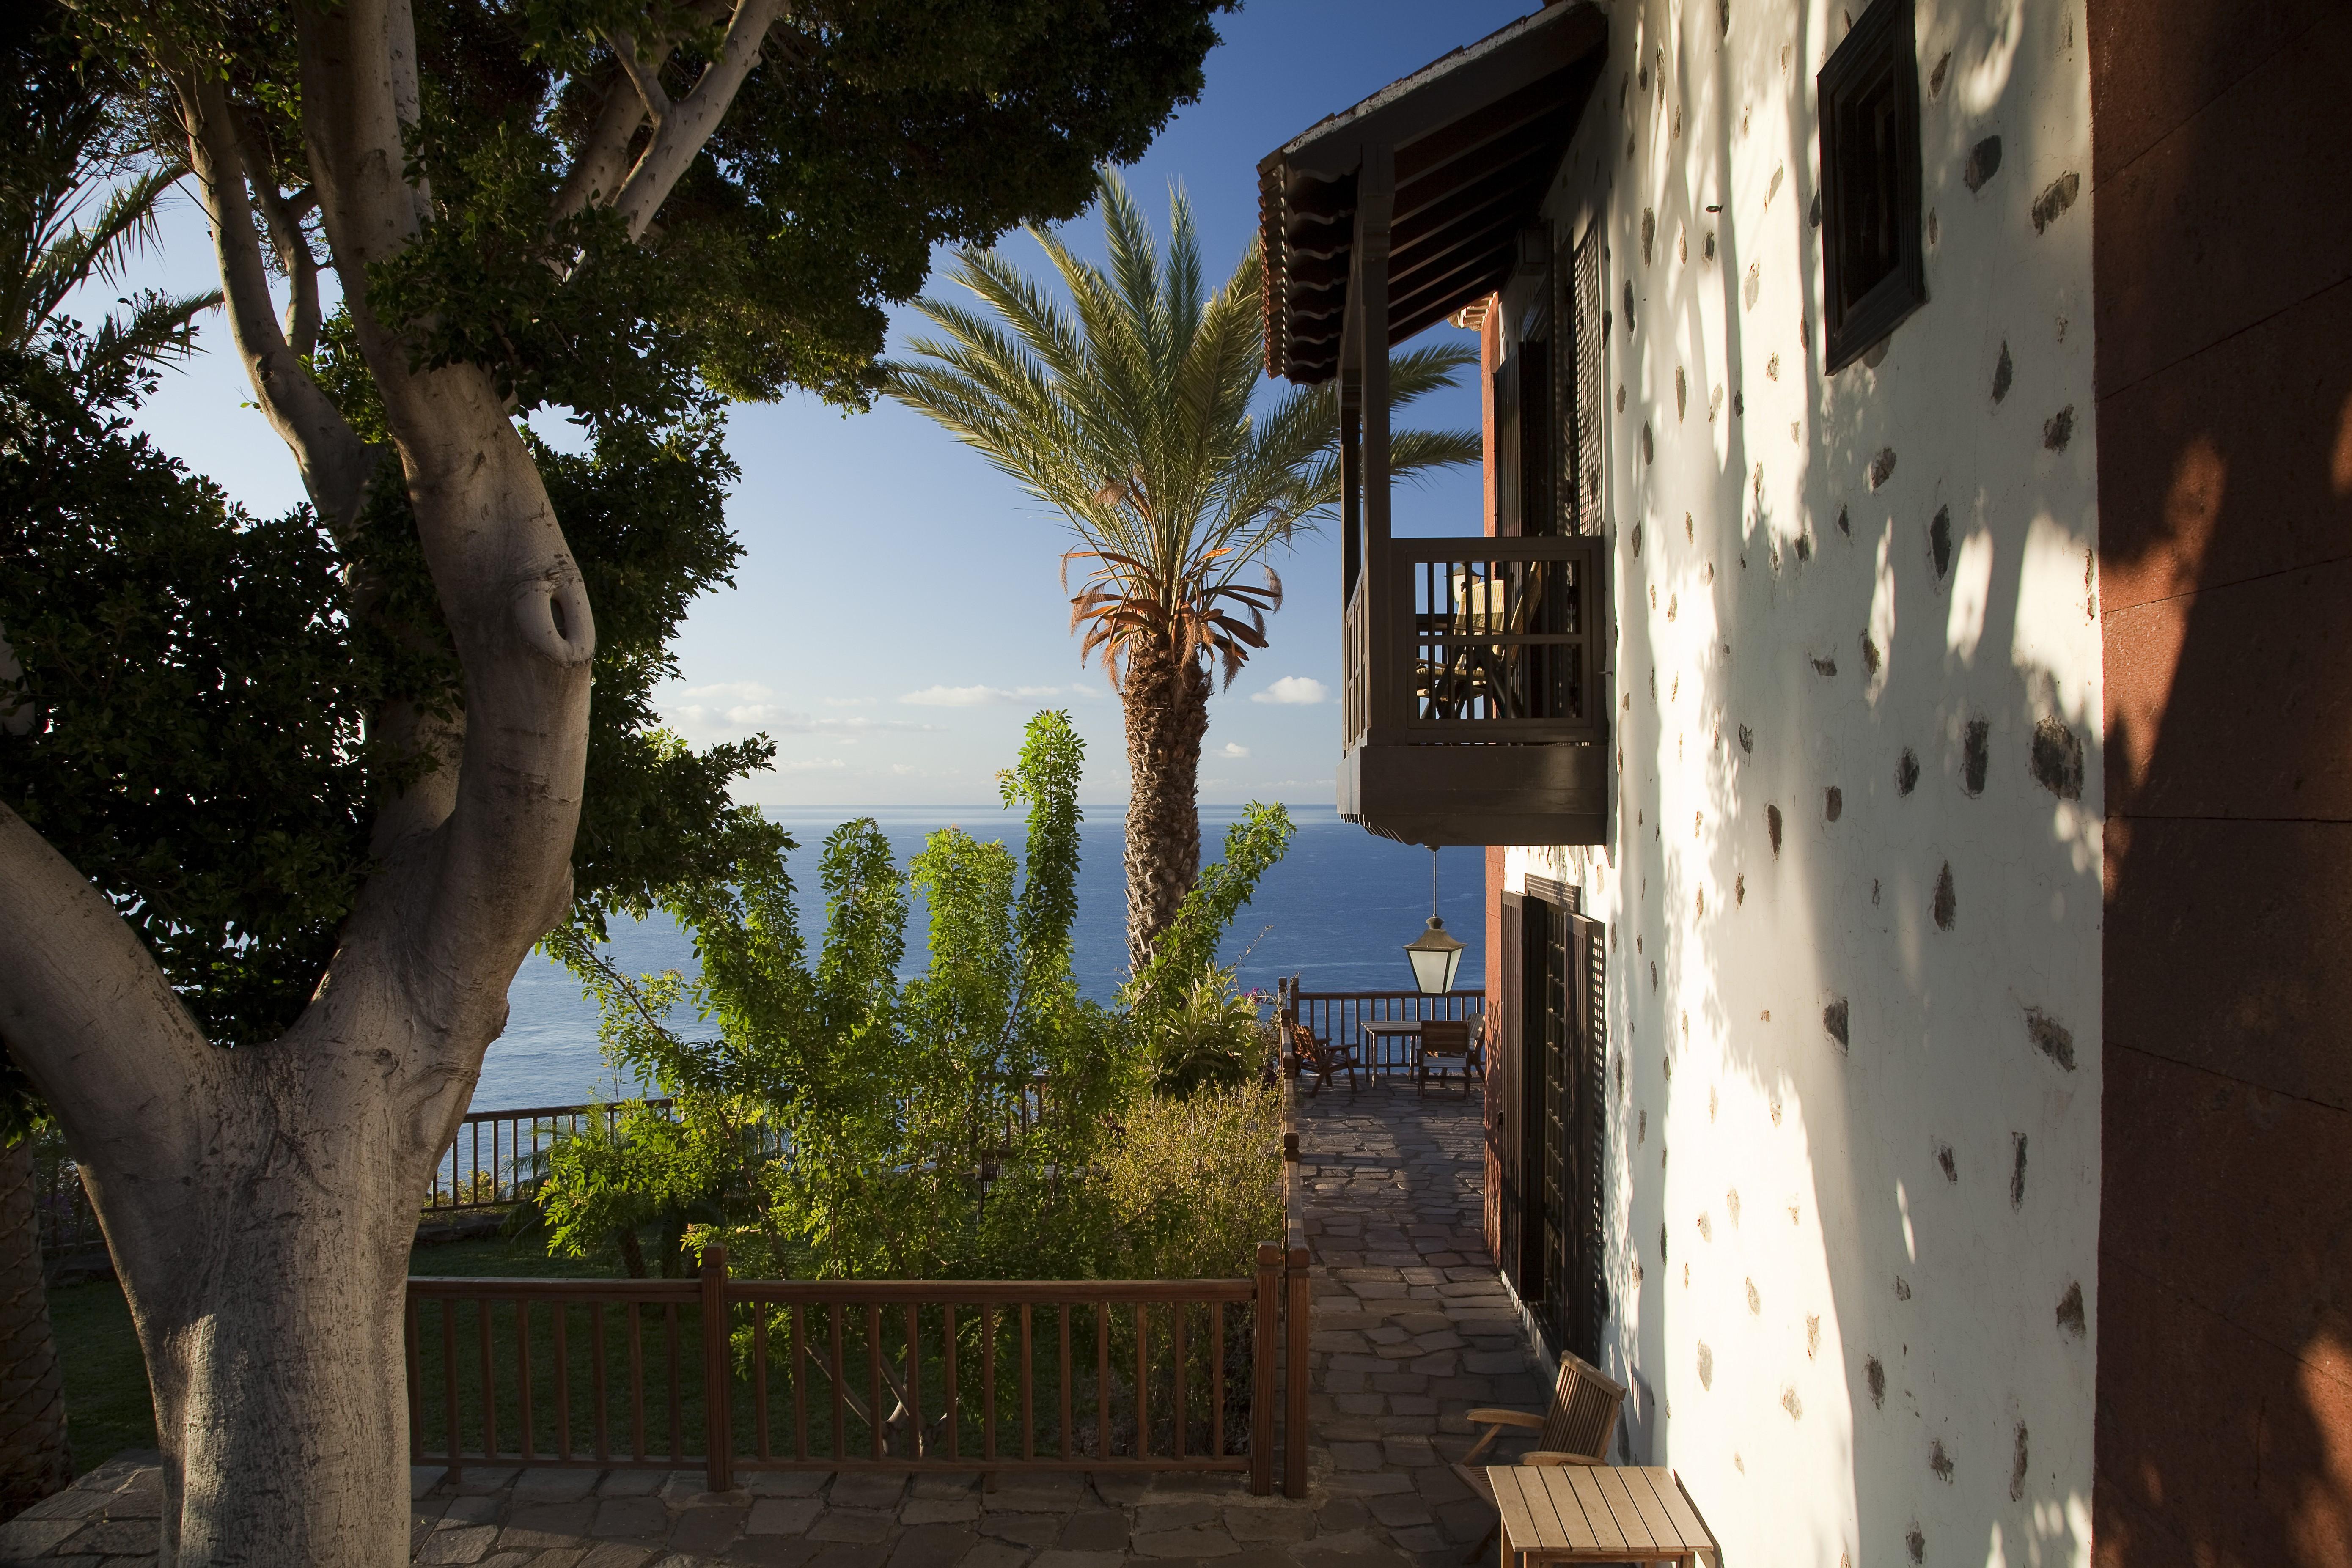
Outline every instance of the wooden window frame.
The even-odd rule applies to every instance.
[[[1883,342],[1908,315],[1927,301],[1924,268],[1919,94],[1913,0],[1875,0],[1829,57],[1817,75],[1817,109],[1820,142],[1826,369],[1833,374]],[[1896,254],[1894,267],[1867,290],[1850,300],[1843,277],[1846,226],[1855,218],[1847,210],[1843,194],[1854,163],[1868,155],[1866,148],[1845,146],[1841,128],[1842,111],[1854,96],[1891,76],[1895,97],[1895,189]]]

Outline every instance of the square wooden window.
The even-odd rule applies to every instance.
[[[1833,374],[1877,344],[1927,299],[1923,264],[1918,89],[1912,0],[1875,0],[1825,62],[1817,78],[1823,208],[1822,239],[1826,296],[1825,366]]]

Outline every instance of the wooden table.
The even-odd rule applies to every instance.
[[[1514,1568],[1515,1552],[1530,1568],[1545,1563],[1696,1561],[1703,1555],[1720,1568],[1720,1551],[1673,1471],[1660,1467],[1568,1466],[1488,1467],[1486,1473],[1493,1487],[1501,1523],[1501,1568]]]
[[[1423,1021],[1414,1019],[1361,1021],[1360,1026],[1366,1047],[1366,1064],[1375,1083],[1380,1079],[1380,1043],[1384,1039],[1412,1039],[1417,1042],[1423,1029]]]

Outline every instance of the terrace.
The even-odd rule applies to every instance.
[[[732,1490],[710,1493],[704,1468],[549,1468],[470,1462],[454,1479],[428,1465],[414,1474],[414,1562],[520,1568],[624,1568],[701,1562],[844,1568],[1108,1568],[1129,1558],[1330,1568],[1382,1563],[1455,1563],[1493,1521],[1447,1468],[1472,1442],[1465,1413],[1478,1405],[1541,1408],[1548,1388],[1480,1234],[1483,1138],[1479,1098],[1454,1086],[1422,1096],[1393,1081],[1352,1094],[1343,1089],[1305,1100],[1299,1108],[1296,1231],[1304,1233],[1310,1295],[1304,1476],[1284,1479],[1286,1494],[1255,1495],[1242,1472],[1000,1471],[990,1485],[976,1471],[764,1470],[740,1475]],[[100,1549],[124,1562],[152,1561],[162,1490],[155,1468],[126,1456],[0,1530],[0,1552],[12,1561],[62,1560]]]

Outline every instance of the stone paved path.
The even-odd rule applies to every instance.
[[[759,1474],[725,1496],[704,1493],[701,1473],[470,1468],[453,1485],[431,1469],[415,1476],[412,1562],[499,1568],[695,1568],[711,1563],[801,1568],[1097,1568],[1213,1562],[1220,1568],[1435,1568],[1458,1563],[1492,1521],[1447,1468],[1471,1443],[1465,1411],[1490,1403],[1538,1409],[1547,1393],[1480,1236],[1479,1122],[1475,1102],[1454,1091],[1337,1088],[1307,1103],[1301,1162],[1314,1258],[1308,1497],[1252,1498],[1242,1477],[1005,1476],[991,1489],[976,1477]],[[151,1456],[123,1455],[0,1530],[0,1563],[152,1565],[161,1489]]]

